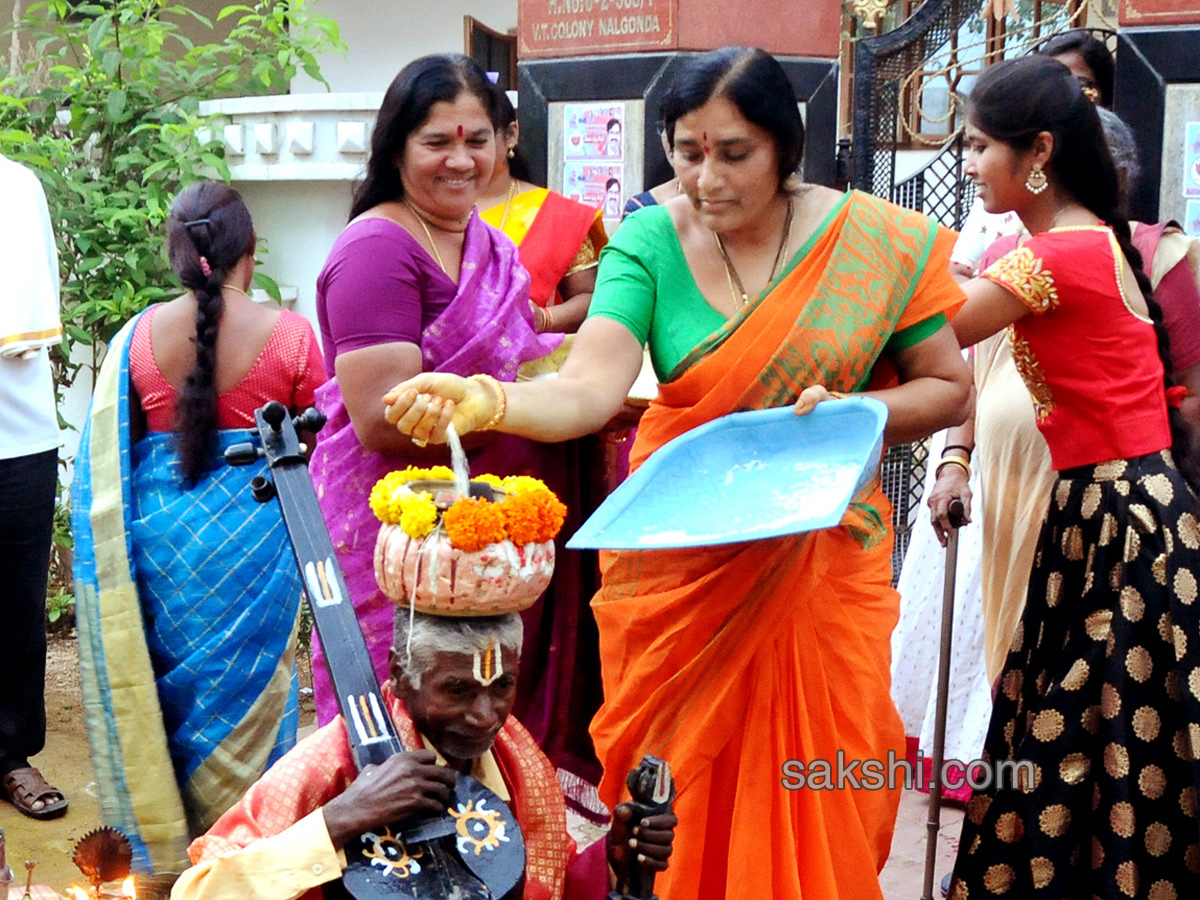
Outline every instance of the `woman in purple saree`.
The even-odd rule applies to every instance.
[[[556,350],[562,335],[536,334],[529,305],[529,279],[510,240],[481,221],[474,209],[479,187],[487,182],[494,161],[495,101],[484,73],[466,57],[434,56],[416,60],[399,73],[385,96],[375,128],[367,176],[356,195],[349,224],[337,240],[318,279],[317,305],[329,382],[317,393],[317,405],[328,416],[310,463],[314,483],[377,675],[385,680],[394,604],[381,593],[374,578],[373,557],[379,523],[367,505],[371,488],[387,471],[449,463],[445,448],[416,446],[384,421],[382,395],[398,380],[425,371],[486,374],[511,383],[520,364]],[[572,686],[574,634],[574,611],[582,608],[578,566],[565,559],[542,603],[553,604],[555,634],[537,633],[542,621],[527,623],[526,643],[532,660],[543,649],[541,663],[523,667],[533,679],[521,688],[517,714],[556,762],[571,766],[572,746],[552,753],[561,736]],[[538,476],[568,502],[578,491],[578,473],[564,449],[502,434],[466,442],[472,473],[523,474]],[[321,645],[314,641],[314,690],[319,722],[329,722],[338,710]],[[565,535],[579,524],[568,519]]]

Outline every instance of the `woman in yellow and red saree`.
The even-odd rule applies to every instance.
[[[517,146],[519,132],[514,108],[503,90],[493,87],[497,102],[496,161],[490,182],[482,188],[478,206],[482,220],[502,231],[518,248],[521,263],[530,275],[530,299],[538,332],[575,333],[586,316],[595,283],[598,257],[608,240],[600,210],[529,182],[528,168]]]
[[[503,398],[483,385],[438,375],[421,375],[388,393],[388,420],[420,439],[440,440],[450,419],[460,433],[483,427],[554,441],[599,427],[615,412],[638,371],[642,344],[647,343],[662,385],[639,427],[634,464],[677,435],[733,411],[792,405],[801,415],[835,392],[867,392],[889,405],[887,441],[910,441],[964,417],[970,378],[945,319],[964,298],[947,271],[952,236],[923,217],[865,195],[789,185],[803,135],[793,96],[780,65],[764,52],[732,48],[700,56],[682,68],[662,107],[684,196],[629,217],[604,253],[590,313],[557,380],[507,386]],[[600,632],[605,701],[591,728],[605,773],[600,796],[609,805],[622,799],[624,774],[647,752],[668,759],[676,778],[678,826],[671,867],[655,886],[663,899],[883,897],[876,878],[888,851],[900,791],[875,788],[862,763],[878,759],[882,787],[889,751],[903,759],[903,728],[889,697],[889,635],[898,616],[898,595],[890,586],[889,507],[876,481],[858,496],[838,528],[769,540],[696,549],[605,554],[602,589],[592,601]]]

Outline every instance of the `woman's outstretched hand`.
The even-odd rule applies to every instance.
[[[498,406],[498,396],[485,384],[459,376],[436,373],[424,373],[397,385],[384,395],[385,419],[418,444],[425,442],[446,443],[446,428],[452,423],[460,436],[475,430],[490,421]]]

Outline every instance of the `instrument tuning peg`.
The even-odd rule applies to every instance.
[[[320,411],[315,408],[310,407],[299,415],[293,418],[293,424],[297,431],[319,432],[327,422],[326,416]]]
[[[254,498],[257,502],[262,503],[268,502],[276,497],[276,487],[273,481],[272,481],[264,475],[257,475],[251,482],[251,491]]]
[[[278,433],[283,422],[287,415],[287,408],[277,401],[271,401],[262,408],[262,418],[269,425],[273,432]]]
[[[264,455],[263,450],[258,446],[249,442],[232,445],[225,450],[224,457],[227,464],[231,466],[241,466],[253,464]]]

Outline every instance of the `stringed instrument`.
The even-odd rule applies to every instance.
[[[283,404],[273,401],[255,412],[261,446],[249,443],[228,448],[224,457],[229,465],[248,465],[265,457],[272,479],[260,474],[250,484],[256,501],[278,499],[324,649],[357,768],[380,763],[405,750],[381,696],[378,683],[312,483],[297,431],[319,432],[326,418],[313,408],[292,420]],[[516,817],[499,797],[471,777],[460,773],[447,814],[430,818],[414,818],[369,831],[344,847],[347,860],[341,883],[356,900],[407,898],[414,900],[497,900],[518,893],[524,879],[525,845]]]

